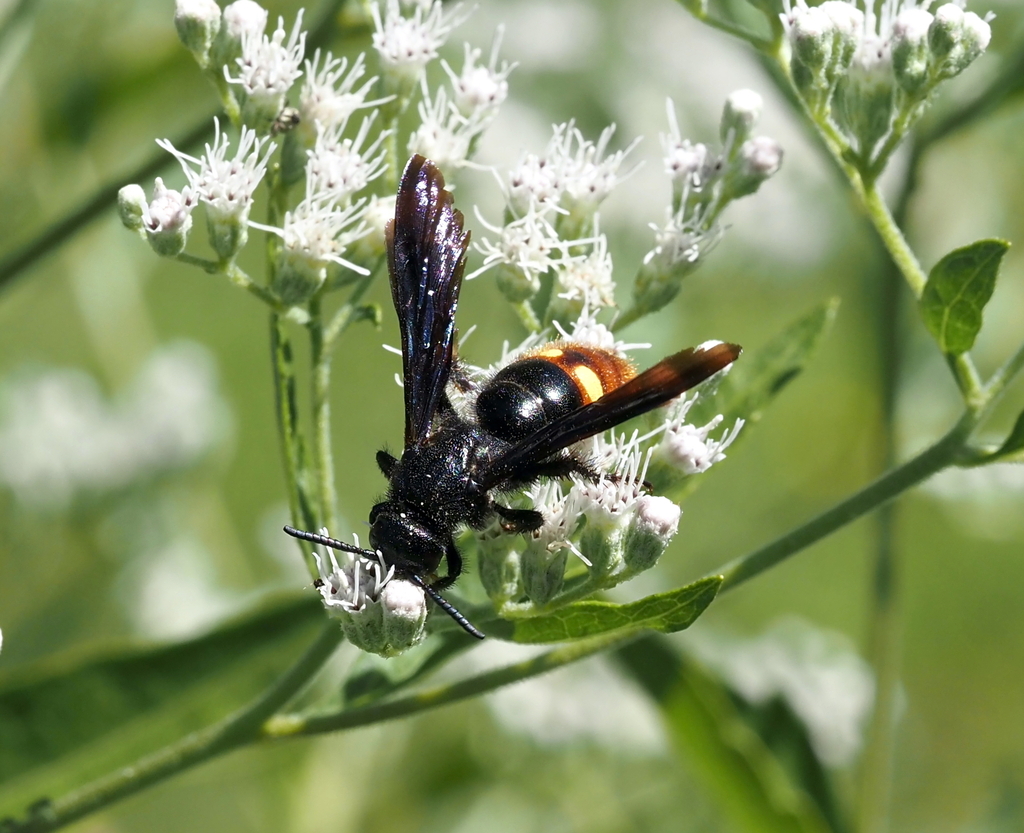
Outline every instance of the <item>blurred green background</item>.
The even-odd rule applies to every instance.
[[[266,312],[253,298],[190,267],[161,261],[108,210],[0,288],[0,681],[38,660],[111,643],[193,636],[271,593],[309,585],[296,550],[279,532],[286,510],[272,399]],[[486,49],[498,22],[507,25],[502,56],[517,62],[509,99],[482,144],[476,161],[506,168],[525,150],[542,151],[552,124],[573,118],[590,139],[614,121],[618,145],[645,136],[630,160],[643,163],[602,208],[600,227],[610,235],[622,303],[668,197],[658,145],[666,97],[675,99],[684,136],[715,142],[721,103],[731,90],[750,86],[766,98],[760,131],[783,142],[784,169],[755,196],[731,207],[726,237],[669,308],[626,331],[627,340],[653,342],[650,358],[712,337],[756,348],[817,303],[835,295],[843,300],[835,327],[811,364],[686,504],[679,536],[655,572],[623,589],[633,596],[681,584],[789,529],[864,484],[880,470],[881,379],[890,360],[877,333],[891,272],[875,238],[839,178],[748,49],[699,24],[672,2],[482,2],[443,53],[458,65],[464,39]],[[373,729],[235,754],[159,786],[75,827],[80,830],[311,831],[689,831],[731,830],[684,755],[673,752],[654,708],[610,663],[598,660],[485,699]],[[1024,578],[1024,467],[945,473],[899,502],[895,530],[906,614],[891,828],[898,831],[1006,831],[1024,829],[1024,643],[1020,599]],[[148,0],[30,0],[5,4],[0,50],[0,258],[153,154],[155,137],[178,137],[215,109],[217,99],[174,34],[173,3]],[[864,519],[715,603],[686,638],[711,657],[766,634],[811,627],[846,637],[845,650],[864,654],[876,523]],[[1024,99],[1018,97],[930,150],[909,208],[908,234],[926,268],[950,249],[986,236],[1024,241]],[[385,310],[382,332],[355,326],[338,346],[333,397],[335,457],[345,535],[356,531],[383,483],[372,459],[376,447],[401,444],[399,361],[380,346],[399,343],[386,286],[371,292]],[[902,290],[905,357],[898,376],[897,445],[901,459],[941,435],[958,414],[958,394]],[[1016,347],[1024,331],[1024,260],[1018,247],[1008,254],[974,354],[985,376]],[[486,275],[464,287],[459,326],[486,322],[465,346],[467,359],[485,366],[524,334]],[[943,91],[932,118],[974,96],[1024,42],[1024,7],[996,1],[990,52]],[[490,174],[468,169],[448,176],[473,229],[472,204],[496,221],[501,200]],[[1017,384],[991,427],[998,437],[1024,406],[1024,388]],[[481,667],[512,657],[500,644],[486,643],[462,667]],[[856,768],[851,752],[835,768],[841,789],[851,789]],[[367,49],[368,31],[330,45],[338,53]],[[162,173],[173,188],[184,182],[170,156]],[[299,4],[268,3],[290,25]]]

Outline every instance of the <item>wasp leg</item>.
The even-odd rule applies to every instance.
[[[444,590],[453,584],[462,572],[463,566],[463,562],[461,554],[454,543],[449,543],[447,547],[445,555],[447,570],[447,575],[436,579],[430,584],[431,588],[437,591]]]
[[[398,463],[398,460],[386,450],[382,449],[376,453],[376,461],[379,468],[386,478],[390,479],[395,467]]]
[[[496,503],[492,506],[501,519],[501,527],[504,532],[514,534],[531,532],[541,527],[545,519],[541,512],[531,509],[517,509],[503,506]]]
[[[520,488],[530,484],[543,477],[555,479],[564,479],[574,474],[589,480],[597,480],[601,474],[589,464],[572,456],[565,456],[550,459],[525,466],[504,484],[500,488]]]

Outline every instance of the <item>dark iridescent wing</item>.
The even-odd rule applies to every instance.
[[[414,155],[407,164],[398,191],[394,221],[389,222],[385,229],[392,294],[401,329],[405,404],[405,446],[419,444],[428,436],[432,420],[442,399],[452,365],[455,334],[455,314],[464,270],[469,234],[463,232],[463,214],[454,208],[452,194],[444,189],[444,179],[437,167],[420,155]]]
[[[512,447],[493,461],[482,479],[482,487],[490,489],[515,476],[516,472],[546,459],[573,444],[663,405],[729,365],[740,355],[739,345],[717,342],[684,350],[668,357],[624,384],[591,403],[544,426]]]

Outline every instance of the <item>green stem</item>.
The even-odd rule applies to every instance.
[[[528,301],[522,301],[512,305],[524,327],[531,333],[537,333],[542,329],[542,325],[532,307]]]
[[[330,403],[329,393],[331,368],[331,354],[325,348],[321,301],[318,296],[309,302],[310,321],[307,326],[310,338],[312,373],[313,452],[317,477],[321,524],[336,533],[337,525],[337,498],[335,486],[331,436]]]
[[[747,42],[760,52],[767,53],[773,52],[775,48],[773,42],[754,33],[730,21],[710,16],[706,12],[702,14],[690,11],[696,19],[710,27]]]
[[[316,640],[290,669],[265,692],[248,706],[209,728],[186,736],[182,740],[47,805],[44,812],[35,814],[9,828],[10,833],[44,833],[55,830],[189,768],[250,743],[260,737],[263,723],[299,693],[333,653],[342,639],[342,632],[335,621],[327,622]]]
[[[316,519],[305,493],[302,483],[303,455],[297,424],[298,420],[296,390],[292,352],[283,319],[277,312],[272,312],[270,318],[270,332],[276,411],[281,442],[287,489],[292,523],[299,527],[309,529],[316,528]],[[308,559],[307,547],[301,546],[304,558]],[[312,572],[314,567],[306,561]]]
[[[265,738],[276,739],[313,735],[354,728],[419,713],[480,695],[510,684],[528,679],[621,645],[639,636],[638,631],[608,634],[567,644],[531,659],[481,674],[474,677],[386,702],[322,715],[279,715],[268,720],[262,729]]]
[[[907,242],[875,184],[865,186],[862,195],[864,207],[883,244],[916,298],[920,298],[927,281],[927,276]],[[982,394],[980,378],[969,354],[965,353],[948,359],[955,379],[968,406],[974,409],[980,407]]]
[[[936,443],[906,462],[883,475],[869,485],[798,528],[789,532],[772,542],[713,571],[708,575],[723,575],[722,591],[733,588],[756,576],[871,511],[953,463],[977,422],[974,414],[968,411],[950,432]]]

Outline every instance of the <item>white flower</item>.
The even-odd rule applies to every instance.
[[[194,465],[224,437],[228,422],[227,407],[220,396],[212,360],[203,348],[194,344],[173,344],[155,351],[123,396],[112,402],[104,398],[93,378],[73,370],[51,370],[35,376],[5,381],[0,399],[0,481],[10,487],[21,502],[44,508],[60,508],[81,493],[108,493],[157,475]]]
[[[685,422],[686,415],[696,400],[696,396],[688,399],[684,397],[673,407],[665,424],[663,437],[657,449],[660,456],[672,465],[678,467],[687,475],[702,473],[725,458],[724,450],[735,441],[744,423],[744,419],[737,419],[732,429],[725,432],[719,440],[710,439],[710,433],[724,421],[723,415],[717,415],[708,424],[699,428]]]
[[[645,494],[644,485],[647,469],[653,449],[644,450],[641,439],[634,434],[631,439],[623,444],[609,476],[603,474],[596,480],[573,475],[571,488],[567,500],[572,514],[581,514],[587,517],[588,523],[607,533],[624,528],[631,520],[639,499]]]
[[[178,232],[187,234],[192,224],[191,212],[196,203],[196,198],[188,186],[179,191],[166,188],[161,178],[157,177],[154,182],[153,198],[143,213],[143,223],[148,234],[157,234]]]
[[[361,612],[370,604],[378,604],[384,588],[394,579],[395,568],[386,566],[381,558],[371,559],[361,555],[326,549],[327,564],[318,552],[313,553],[317,565],[321,583],[318,588],[325,607],[331,614]],[[409,582],[403,582],[416,589],[422,601],[423,591]],[[329,535],[327,528],[321,528],[320,533],[325,536]]]
[[[215,136],[213,145],[207,144],[204,156],[198,159],[176,149],[168,139],[158,139],[157,144],[170,153],[179,161],[193,191],[219,219],[234,218],[243,223],[247,220],[256,188],[266,173],[268,160],[276,147],[274,143],[257,137],[256,132],[243,126],[234,157],[228,158],[230,138],[220,131],[219,120],[215,118]]]
[[[342,208],[337,205],[332,194],[328,192],[315,192],[308,195],[291,211],[286,212],[283,228],[279,229],[267,226],[257,225],[261,229],[277,234],[284,240],[284,250],[287,255],[308,261],[318,268],[326,267],[328,262],[333,262],[363,274],[368,274],[367,270],[342,258],[341,254],[352,243],[364,235],[367,230],[362,222],[362,210],[365,204],[362,200]]]
[[[498,53],[503,33],[503,27],[499,27],[495,36],[489,61],[486,66],[477,64],[483,51],[464,44],[465,55],[462,71],[457,75],[446,61],[442,61],[442,66],[449,77],[453,88],[455,105],[464,117],[490,121],[508,95],[508,75],[516,66],[504,60],[498,67]]]
[[[573,255],[567,254],[555,264],[556,285],[555,290],[557,297],[567,301],[580,303],[586,308],[591,309],[603,306],[613,306],[615,302],[614,296],[615,284],[613,277],[613,266],[611,256],[607,249],[607,238],[603,235],[597,234],[593,248],[588,252]]]
[[[379,149],[383,140],[389,135],[391,131],[382,131],[366,148],[362,147],[377,116],[377,111],[364,118],[355,138],[341,138],[347,126],[347,119],[330,128],[320,128],[314,148],[310,151],[307,165],[308,187],[314,192],[332,195],[336,202],[343,203],[362,190],[386,169],[385,152]]]
[[[285,31],[283,18],[279,18],[278,25],[270,37],[253,29],[244,30],[241,37],[242,55],[235,60],[238,68],[238,77],[232,77],[226,65],[224,69],[225,79],[231,84],[241,86],[246,97],[242,108],[252,123],[272,122],[280,112],[284,104],[286,94],[296,79],[303,75],[300,66],[304,54],[306,33],[301,28],[303,9],[298,12],[290,35]]]
[[[668,269],[681,264],[688,264],[692,266],[720,240],[723,233],[721,226],[715,221],[709,228],[705,228],[705,210],[691,214],[685,203],[674,213],[670,206],[666,211],[667,217],[664,227],[651,223],[650,227],[655,233],[655,246],[645,255],[644,264],[656,262],[661,269]]]
[[[670,131],[666,134],[659,134],[663,150],[665,171],[673,182],[673,192],[685,202],[689,192],[701,192],[711,187],[720,175],[722,168],[722,161],[719,156],[710,152],[706,145],[700,143],[694,144],[682,137],[673,101],[670,97],[666,102],[666,112]]]
[[[571,332],[565,331],[557,321],[553,324],[565,340],[589,344],[624,357],[628,351],[650,348],[650,343],[630,343],[619,340],[609,328],[596,320],[596,312],[585,306],[580,315],[574,323]]]
[[[437,57],[439,48],[443,45],[451,31],[466,18],[460,6],[455,7],[446,15],[440,0],[426,0],[415,5],[411,17],[403,17],[399,0],[386,0],[383,19],[376,1],[369,4],[375,27],[372,43],[379,54],[382,66],[386,75],[396,80],[400,86],[411,87],[420,77],[426,65]]]
[[[469,156],[472,140],[485,126],[472,121],[461,114],[450,103],[445,88],[439,88],[435,98],[431,101],[425,78],[421,81],[423,96],[418,106],[419,125],[409,138],[407,149],[411,154],[418,153],[430,159],[442,169],[451,169],[461,166]]]
[[[488,269],[499,264],[515,267],[528,277],[537,280],[555,263],[555,255],[571,245],[560,240],[556,231],[549,221],[538,211],[530,211],[524,216],[501,227],[491,225],[478,215],[480,222],[490,231],[499,236],[497,243],[485,239],[474,245],[484,257],[483,265],[468,276],[467,280],[474,278]]]
[[[313,553],[320,577],[317,584],[324,606],[330,615],[339,620],[348,639],[359,648],[385,656],[392,656],[406,650],[421,641],[426,635],[427,604],[424,591],[414,583],[395,577],[395,566],[387,566],[378,552],[376,558],[328,549],[324,558],[318,551]],[[319,531],[326,537],[329,533],[325,527]]]
[[[381,104],[387,99],[366,101],[367,94],[378,79],[373,76],[356,89],[356,84],[365,74],[365,55],[360,53],[349,68],[348,58],[339,59],[325,52],[322,68],[320,64],[321,52],[317,48],[312,61],[306,61],[303,86],[300,91],[298,108],[301,116],[301,124],[312,133],[318,123],[323,131],[344,123],[356,110]]]

